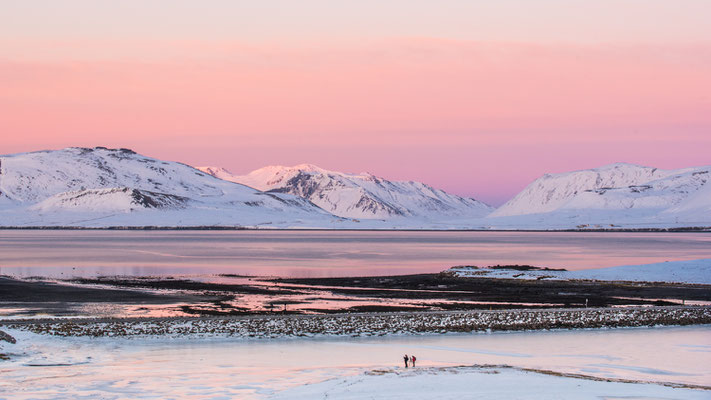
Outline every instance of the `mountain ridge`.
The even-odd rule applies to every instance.
[[[292,167],[278,166],[268,166],[253,171],[246,175],[235,175],[223,168],[215,167],[196,167],[202,171],[217,177],[268,192],[288,193],[307,199],[327,211],[344,218],[370,219],[384,219],[406,217],[437,219],[443,216],[448,218],[460,216],[467,218],[483,217],[494,209],[490,206],[475,199],[453,195],[420,182],[408,181],[392,181],[367,173],[354,174],[327,170],[312,164],[300,164]]]
[[[28,226],[42,220],[42,225],[137,226],[144,225],[172,226],[187,225],[203,226],[208,225],[250,227],[265,225],[280,227],[320,226],[340,222],[341,220],[303,199],[285,194],[267,194],[243,185],[218,179],[183,163],[160,160],[138,154],[128,149],[70,147],[65,149],[22,153],[0,156],[0,192],[3,199],[0,203],[0,226]]]
[[[592,169],[545,175],[530,184],[518,194],[486,218],[499,223],[531,226],[545,219],[549,225],[560,226],[567,225],[580,228],[594,227],[599,228],[631,224],[650,226],[711,226],[711,166],[667,170],[624,163],[616,163],[610,165]]]
[[[419,182],[409,181],[392,181],[367,173],[353,174],[327,170],[312,164],[300,164],[294,167],[268,166],[241,176],[232,174],[224,168],[204,167],[200,170],[183,163],[150,158],[128,149],[71,147],[64,149],[0,155],[0,227],[185,227],[189,226],[247,228],[394,229],[555,230],[580,229],[654,229],[711,227],[711,167],[705,166],[668,170],[626,163],[616,163],[596,168],[541,176],[497,210],[474,199],[453,195]]]

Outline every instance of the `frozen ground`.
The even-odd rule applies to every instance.
[[[634,265],[572,271],[534,270],[525,271],[513,269],[501,269],[462,267],[454,267],[449,270],[458,276],[465,277],[503,278],[514,279],[554,279],[614,281],[651,282],[677,282],[701,284],[711,284],[711,259],[700,259],[696,260],[665,262],[652,264]]]
[[[300,386],[277,394],[273,399],[409,399],[448,400],[473,399],[666,399],[708,399],[711,395],[708,391],[666,387],[657,385],[591,380],[584,378],[561,377],[545,373],[493,366],[485,367],[419,368],[406,371],[389,369],[370,371],[357,376],[331,379],[317,384]]]
[[[374,338],[330,338],[257,340],[241,339],[198,339],[193,336],[171,339],[162,337],[140,338],[63,338],[39,335],[19,330],[8,330],[18,341],[16,345],[3,344],[10,361],[0,361],[0,398],[22,399],[143,398],[259,399],[278,398],[374,398],[393,398],[399,394],[411,394],[413,399],[486,398],[639,398],[694,399],[711,398],[711,391],[692,387],[708,386],[711,381],[711,325],[680,327],[431,335],[418,336],[402,335]],[[403,354],[415,354],[418,359],[418,372],[406,371],[400,365]],[[558,374],[582,375],[584,377],[563,377],[524,370],[543,370]],[[493,368],[476,367],[482,365],[499,365]],[[675,388],[664,385],[683,386],[688,388]]]

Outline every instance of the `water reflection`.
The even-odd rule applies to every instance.
[[[711,258],[711,233],[483,232],[405,232],[247,231],[19,231],[0,231],[0,274],[20,276],[42,276],[147,275],[224,273],[297,277],[312,277],[378,275],[437,272],[454,265],[529,264],[557,268],[578,269],[704,258]]]

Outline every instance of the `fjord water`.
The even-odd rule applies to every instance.
[[[711,233],[546,232],[398,231],[136,231],[96,230],[1,230],[0,235],[0,274],[24,277],[33,276],[65,277],[107,275],[183,275],[230,274],[295,277],[362,276],[438,272],[455,265],[469,265],[524,264],[572,270],[706,258],[711,258]]]

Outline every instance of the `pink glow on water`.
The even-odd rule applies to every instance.
[[[41,233],[30,231],[0,231],[0,274],[23,277],[34,276],[57,277],[123,275],[142,276],[200,274],[227,274],[296,277],[325,277],[399,275],[418,273],[436,273],[457,265],[490,265],[523,264],[573,270],[711,258],[711,233],[617,233],[465,232],[340,232],[336,234],[319,231],[211,231],[191,232],[169,231],[156,232],[128,231],[46,231]]]

